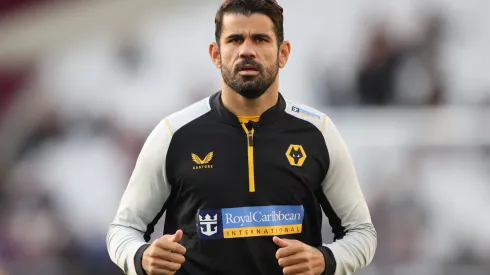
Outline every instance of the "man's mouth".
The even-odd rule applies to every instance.
[[[258,73],[258,68],[256,66],[252,65],[246,65],[242,67],[240,71],[257,71]]]
[[[240,68],[239,73],[240,75],[245,76],[249,76],[258,75],[259,73],[259,71],[257,67],[253,65],[244,65],[244,66]]]

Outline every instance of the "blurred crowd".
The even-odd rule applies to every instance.
[[[378,234],[378,249],[373,263],[359,274],[393,275],[414,274],[490,274],[490,220],[485,218],[490,210],[490,132],[485,125],[490,125],[490,20],[482,10],[490,10],[490,6],[480,1],[346,1],[342,5],[337,1],[285,1],[280,2],[285,7],[285,33],[293,46],[291,61],[281,74],[281,91],[286,97],[309,104],[330,115],[350,147]],[[60,35],[55,45],[47,44],[35,55],[15,64],[0,61],[0,275],[122,274],[110,260],[106,250],[105,237],[142,145],[152,128],[165,116],[219,90],[219,72],[212,65],[207,55],[207,44],[213,40],[213,17],[221,1],[204,1],[162,2],[145,13],[107,28],[92,29],[74,36]],[[0,14],[17,14],[22,19],[22,10],[37,8],[26,5]],[[324,221],[325,243],[332,239],[328,221]],[[0,22],[0,34],[9,21],[3,18]],[[78,15],[80,11],[66,8],[64,13]],[[162,218],[153,237],[161,235]],[[41,29],[42,21],[32,23]],[[90,16],[109,16],[101,12]]]

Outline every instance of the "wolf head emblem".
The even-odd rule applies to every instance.
[[[290,164],[294,166],[302,166],[306,158],[306,154],[302,146],[300,145],[290,145],[286,153],[286,156]]]
[[[293,158],[295,164],[297,165],[299,161],[303,155],[302,151],[297,147],[293,147],[289,155]]]

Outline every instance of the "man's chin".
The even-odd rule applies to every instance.
[[[258,79],[259,75],[240,75],[239,77],[238,75],[238,80],[242,82],[247,82],[254,81]]]
[[[248,90],[241,90],[235,91],[239,94],[245,98],[252,100],[260,98],[265,92],[266,91],[261,91],[250,89],[246,89]]]

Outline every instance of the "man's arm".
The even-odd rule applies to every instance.
[[[324,274],[331,275],[344,275],[351,274],[370,264],[374,256],[377,245],[377,234],[372,223],[368,207],[360,187],[352,160],[346,144],[332,121],[327,118],[323,131],[330,159],[330,166],[326,177],[322,185],[323,193],[319,196],[322,207],[329,220],[335,239],[333,243],[325,245],[321,248],[326,260],[326,269]]]
[[[145,274],[142,269],[141,260],[144,250],[149,246],[148,242],[154,226],[163,214],[164,210],[164,205],[170,194],[171,188],[167,180],[165,170],[165,161],[171,137],[170,131],[167,127],[165,119],[154,129],[147,139],[141,151],[130,179],[126,190],[121,200],[115,219],[109,228],[106,241],[108,250],[111,260],[119,266],[126,274],[133,275]]]

